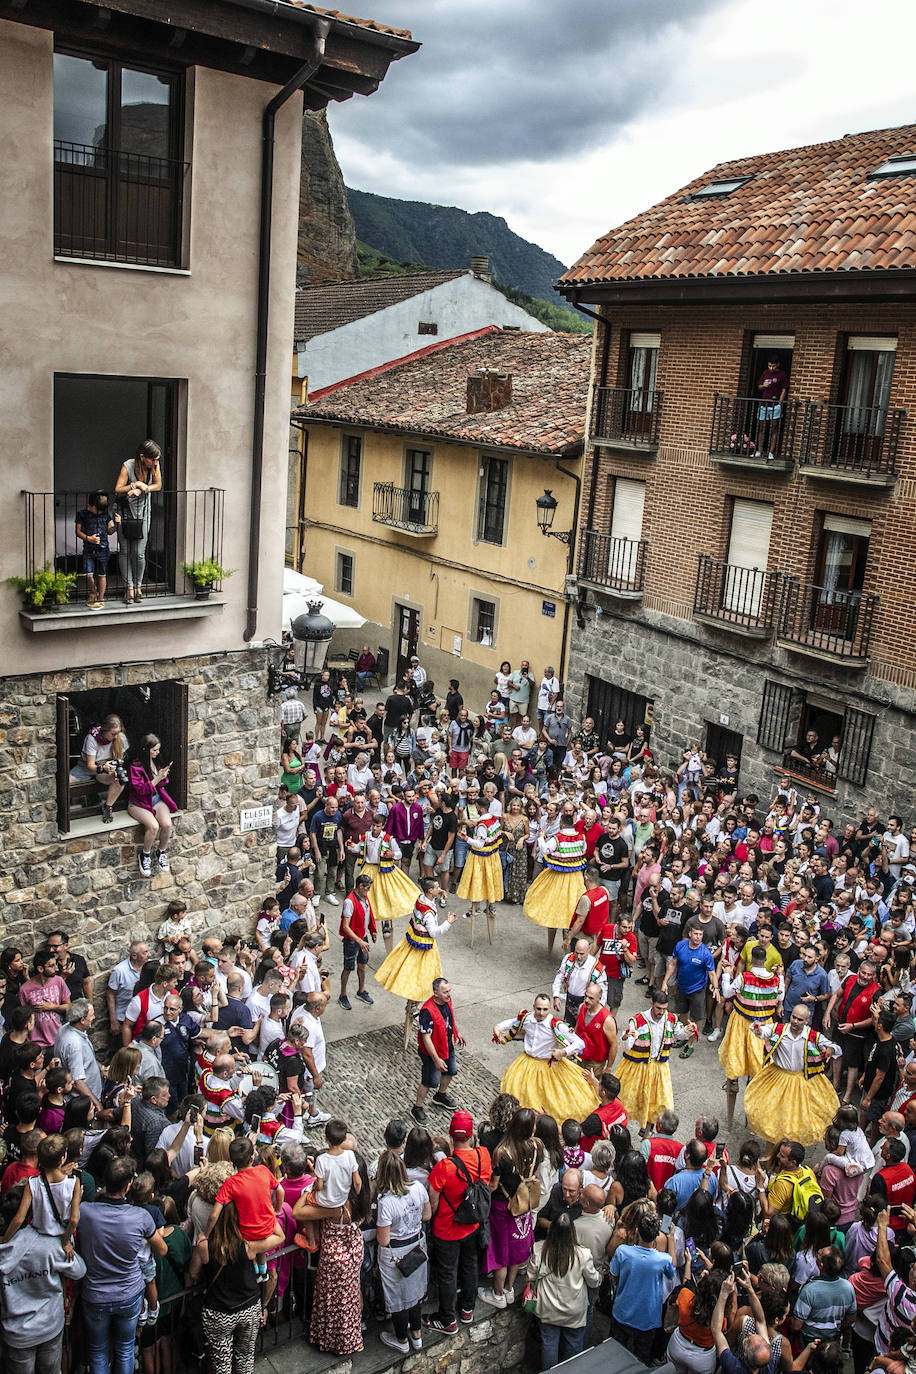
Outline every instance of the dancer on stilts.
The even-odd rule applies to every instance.
[[[401,850],[396,841],[384,830],[385,818],[377,813],[373,818],[371,829],[360,841],[359,852],[361,862],[358,872],[371,877],[373,909],[380,924],[386,952],[390,954],[393,948],[393,920],[409,916],[420,894],[420,888],[400,869]]]
[[[575,811],[564,805],[558,832],[555,836],[538,839],[538,854],[544,866],[527,891],[523,908],[526,917],[547,930],[548,953],[552,952],[557,930],[566,930],[573,922],[577,905],[586,890],[583,874],[587,862],[585,839],[575,830]]]
[[[764,1066],[747,1087],[744,1097],[745,1112],[750,1129],[763,1140],[773,1143],[784,1138],[809,1146],[820,1142],[839,1109],[839,1100],[826,1072],[826,1062],[842,1055],[840,1047],[808,1026],[810,1011],[806,1003],[797,1003],[788,1021],[764,1026],[754,1023],[753,1034],[761,1039],[764,1049]]]
[[[502,869],[499,853],[501,842],[501,818],[494,783],[485,783],[484,798],[489,808],[487,814],[480,817],[469,837],[469,850],[457,891],[458,897],[471,901],[471,945],[474,946],[475,922],[480,906],[485,905],[489,942],[492,946],[496,915],[494,903],[503,900],[504,892]]]
[[[376,980],[389,991],[407,1000],[405,1019],[405,1048],[413,1030],[413,1016],[419,1005],[427,1000],[433,980],[443,975],[436,938],[446,933],[457,918],[457,913],[449,912],[442,923],[438,922],[436,902],[443,890],[435,879],[422,879],[421,893],[416,902],[404,937],[387,957],[374,975]]]
[[[728,1130],[732,1129],[740,1078],[745,1076],[749,1080],[763,1068],[764,1048],[762,1040],[753,1032],[756,1025],[771,1022],[784,995],[784,983],[782,965],[767,970],[765,947],[755,944],[751,950],[751,966],[730,979],[727,973],[723,975],[723,992],[726,998],[735,1000],[718,1053],[720,1063],[726,1075],[727,1117]]]

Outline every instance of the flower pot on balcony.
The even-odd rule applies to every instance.
[[[213,584],[199,585],[195,587],[195,600],[204,600],[209,599]]]

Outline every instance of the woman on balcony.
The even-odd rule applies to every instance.
[[[162,489],[162,479],[160,466],[161,448],[154,440],[148,439],[139,446],[136,458],[126,461],[121,467],[114,492],[122,505],[119,545],[124,554],[124,565],[121,570],[126,584],[125,603],[141,602],[143,598],[142,587],[146,563],[146,550],[151,521],[152,493]]]

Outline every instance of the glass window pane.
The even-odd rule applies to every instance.
[[[54,140],[91,147],[102,147],[106,144],[108,75],[107,64],[61,53],[54,53]],[[78,161],[80,156],[70,151],[63,154],[63,161]]]
[[[124,68],[121,74],[121,124],[120,147],[124,151],[151,157],[167,158],[170,154],[170,109],[173,78]]]

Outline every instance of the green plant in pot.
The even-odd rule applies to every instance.
[[[65,605],[69,602],[71,593],[78,580],[78,574],[59,571],[51,568],[48,563],[27,577],[12,577],[7,579],[8,583],[22,591],[26,605],[32,609],[40,612],[49,610],[56,605]]]
[[[213,558],[199,561],[182,563],[183,573],[193,584],[195,588],[195,595],[197,599],[204,599],[208,598],[214,584],[227,578],[233,574],[234,569],[225,568]]]

